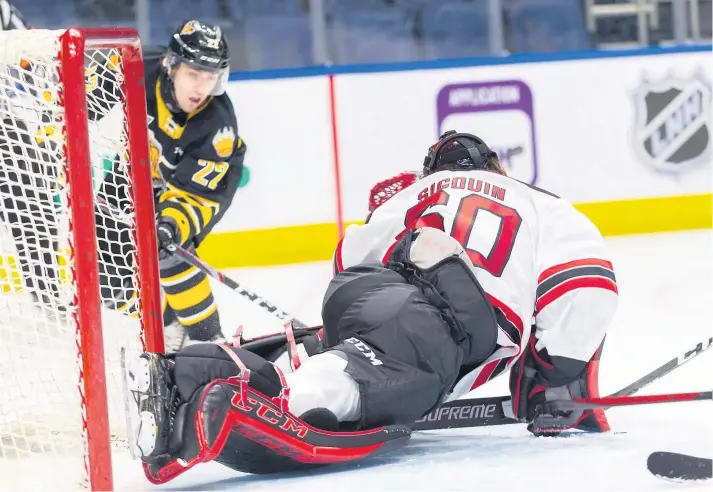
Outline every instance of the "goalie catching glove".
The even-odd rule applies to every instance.
[[[399,192],[409,187],[419,179],[420,174],[412,171],[407,171],[382,181],[373,186],[370,191],[369,204],[369,214],[366,221],[368,222],[369,218],[374,211]]]

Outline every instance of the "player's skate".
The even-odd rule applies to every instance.
[[[174,354],[180,350],[184,345],[188,338],[187,331],[185,327],[179,322],[176,320],[168,324],[164,325],[164,338],[165,354]]]
[[[169,436],[173,418],[180,403],[180,397],[172,380],[172,366],[174,362],[159,354],[144,353],[139,355],[128,353],[122,348],[122,365],[124,372],[125,408],[130,449],[132,457],[148,461],[162,457],[168,453]]]
[[[220,331],[208,340],[201,340],[191,339],[188,330],[179,321],[174,321],[169,324],[164,326],[164,345],[166,354],[175,354],[184,347],[198,343],[223,343],[227,340]]]

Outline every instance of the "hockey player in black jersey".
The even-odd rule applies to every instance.
[[[246,146],[239,136],[233,105],[225,91],[230,59],[226,42],[220,28],[192,20],[178,27],[166,48],[145,50],[146,94],[158,238],[167,352],[175,352],[188,340],[213,340],[221,336],[218,311],[206,275],[168,253],[170,245],[180,245],[193,251],[211,231],[229,207],[238,188]],[[29,188],[19,184],[26,174],[0,171],[0,184],[5,212],[0,219],[9,224],[17,246],[19,263],[26,290],[41,304],[56,308],[59,289],[56,258],[58,218],[53,207],[52,190],[40,182]],[[101,207],[95,211],[98,245],[101,298],[106,306],[129,315],[136,309],[136,294],[132,284],[133,260],[129,227]],[[47,151],[48,142],[37,142],[29,135],[10,131],[24,124],[14,117],[0,134],[0,158],[12,160],[14,167],[33,166],[32,175],[53,177],[61,163],[59,153]],[[111,68],[101,60],[87,63],[86,72],[100,84],[87,84],[88,113],[90,124],[99,123],[121,102],[121,93]],[[127,185],[120,172],[107,172],[98,191],[99,196],[114,209],[130,213],[130,203],[124,191]],[[39,156],[48,162],[48,170],[38,169]],[[46,208],[39,229],[33,218]],[[113,158],[113,166],[121,166],[120,158]],[[27,155],[29,160],[18,157]]]
[[[160,271],[165,303],[164,322],[168,352],[182,347],[184,331],[189,340],[214,340],[221,336],[219,316],[207,276],[170,254],[167,248],[175,243],[193,250],[208,235],[230,206],[239,184],[246,147],[239,135],[233,105],[225,91],[230,61],[226,41],[219,27],[192,20],[180,26],[169,42],[167,53],[147,76],[146,90],[152,165],[157,198],[157,237],[159,244]]]
[[[218,311],[206,274],[187,264],[169,252],[171,245],[179,245],[193,251],[211,231],[230,206],[239,184],[246,147],[239,135],[236,118],[231,100],[225,92],[230,60],[225,39],[219,27],[192,20],[182,24],[174,33],[165,51],[156,57],[145,57],[148,124],[157,219],[157,233],[160,275],[163,289],[164,331],[167,353],[175,352],[188,341],[211,341],[222,337]],[[102,299],[118,299],[116,308],[130,312],[136,295],[121,299],[127,290],[111,281],[128,277],[130,256],[117,251],[117,242],[107,237],[99,239],[101,263],[126,271],[117,275],[110,272],[102,278]],[[98,232],[116,230],[122,226],[100,210],[96,215]],[[105,188],[118,185],[111,181],[115,175],[109,174],[104,184]],[[111,203],[116,208],[123,208],[122,203]],[[116,193],[105,193],[109,198]]]

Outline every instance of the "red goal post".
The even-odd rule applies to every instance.
[[[162,322],[158,271],[156,259],[157,248],[148,140],[147,115],[143,63],[138,33],[133,28],[87,29],[68,29],[61,37],[60,72],[64,86],[64,107],[68,108],[66,124],[67,138],[68,182],[74,198],[71,210],[75,231],[75,248],[80,254],[75,258],[76,278],[82,280],[78,292],[78,323],[82,338],[83,352],[92,356],[82,355],[85,388],[89,477],[92,489],[110,490],[112,486],[111,454],[101,322],[98,273],[95,240],[94,201],[80,198],[93,196],[88,131],[88,115],[85,85],[85,49],[120,48],[124,75],[126,124],[130,143],[129,150],[135,209],[144,211],[136,217],[136,233],[137,255],[145,261],[139,261],[141,289],[140,305],[144,315],[144,329],[146,348],[151,351],[163,352]]]
[[[66,234],[56,233],[53,242],[66,244],[66,276],[71,298],[62,309],[68,313],[67,323],[76,330],[76,356],[79,363],[79,390],[82,409],[82,435],[85,453],[84,464],[89,486],[94,490],[112,490],[112,436],[124,434],[111,428],[109,409],[121,404],[114,391],[112,402],[107,400],[108,375],[121,377],[115,361],[107,363],[106,344],[112,340],[102,319],[107,299],[100,294],[100,268],[107,270],[105,257],[101,256],[95,217],[99,199],[95,199],[96,163],[92,163],[92,142],[90,137],[86,71],[87,53],[110,50],[113,59],[101,58],[106,65],[117,64],[121,76],[116,76],[117,92],[121,94],[123,129],[97,137],[121,147],[115,161],[115,170],[125,180],[131,206],[130,232],[122,251],[130,251],[134,270],[117,284],[123,286],[133,282],[136,308],[131,320],[122,317],[112,329],[123,336],[124,323],[140,323],[141,349],[163,352],[162,317],[151,171],[148,136],[142,53],[138,34],[133,28],[71,28],[61,32],[17,31],[3,33],[2,43],[19,36],[42,43],[54,38],[56,78],[49,77],[57,86],[43,94],[56,94],[44,98],[56,105],[54,124],[61,129],[56,156],[61,193],[68,225]],[[41,440],[39,429],[47,429],[50,424],[39,422],[45,416],[18,417],[15,409],[4,412],[0,405],[0,451],[8,441],[9,428],[32,427],[30,439]],[[41,321],[38,316],[31,321],[38,331],[37,339],[43,341],[42,329],[64,342],[67,336],[53,321]],[[9,224],[18,250],[31,244],[33,231],[22,232],[22,223]],[[31,201],[26,195],[16,198],[5,195],[5,220]],[[10,71],[20,60],[11,57],[12,47],[0,48],[0,64]],[[45,452],[45,445],[26,444],[17,454],[31,459]],[[52,371],[52,385],[65,392],[77,391],[65,386],[66,374],[56,369]],[[26,171],[25,157],[8,158],[6,154],[0,164],[10,168],[17,162],[17,174]],[[57,412],[69,411],[70,397],[57,396],[57,403],[47,402]],[[34,94],[40,92],[38,88],[26,87],[41,78],[36,76],[22,76],[22,91]],[[6,313],[10,324],[18,323],[22,316],[16,303]],[[17,392],[23,395],[41,383],[25,373],[19,385],[27,383],[29,389]],[[20,118],[8,111],[2,124],[21,128]],[[32,64],[31,48],[22,48],[22,62]],[[56,431],[74,435],[63,422]],[[3,94],[6,98],[5,107],[16,104],[12,96]],[[47,357],[37,350],[37,364],[43,364]],[[20,276],[42,274],[15,272]],[[13,361],[4,363],[12,370]],[[36,286],[43,279],[34,279]],[[12,418],[25,421],[10,422]]]

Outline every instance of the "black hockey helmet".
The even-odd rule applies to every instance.
[[[224,91],[229,71],[230,57],[227,42],[220,26],[208,24],[197,20],[184,21],[176,30],[169,41],[167,52],[163,64],[165,70],[169,73],[181,63],[185,63],[196,69],[220,74],[220,79],[211,95],[221,95]]]
[[[430,147],[423,164],[425,175],[430,174],[446,167],[450,169],[461,169],[465,170],[472,169],[495,170],[492,164],[493,160],[497,160],[497,153],[493,151],[477,136],[466,133],[459,133],[453,130],[449,130],[442,134],[438,142]]]

